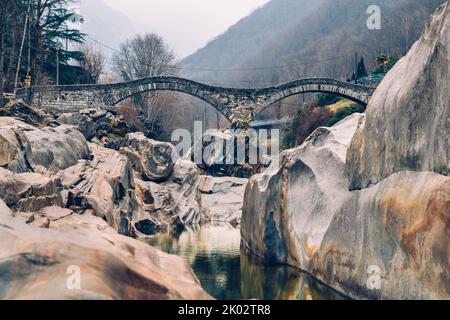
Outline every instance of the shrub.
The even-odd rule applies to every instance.
[[[122,103],[116,107],[116,109],[123,117],[125,121],[130,128],[142,129],[143,128],[143,124],[141,120],[140,119],[140,115],[141,113],[139,108],[131,104],[126,103]]]
[[[351,105],[343,108],[337,111],[333,117],[325,124],[325,126],[330,127],[336,124],[347,117],[354,113],[360,113],[365,112],[365,107],[362,106],[357,104],[353,104]]]
[[[293,131],[292,129],[294,145],[295,146],[302,144],[306,138],[318,128],[325,125],[333,117],[333,113],[327,108],[317,108],[313,109],[303,109],[299,111],[294,119],[293,124]]]
[[[341,99],[339,96],[331,94],[323,93],[317,95],[317,102],[316,102],[318,107],[322,107],[334,104],[341,100]]]

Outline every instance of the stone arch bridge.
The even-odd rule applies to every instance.
[[[113,84],[33,87],[31,91],[31,99],[33,103],[51,111],[64,112],[73,112],[88,108],[113,109],[115,105],[132,96],[140,93],[165,90],[180,92],[196,97],[208,103],[223,114],[233,124],[251,123],[257,115],[273,104],[285,98],[302,93],[313,93],[318,92],[335,94],[353,101],[362,105],[366,105],[375,89],[367,87],[325,78],[313,78],[298,80],[275,87],[256,89],[240,89],[216,87],[177,77],[153,77],[133,81]]]

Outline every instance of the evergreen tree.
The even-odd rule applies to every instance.
[[[70,78],[71,68],[67,68],[70,59],[74,59],[79,61],[83,61],[83,54],[76,50],[72,50],[65,44],[70,43],[84,43],[84,35],[77,29],[73,27],[73,21],[77,14],[69,7],[75,0],[49,0],[45,1],[39,0],[32,0],[32,27],[31,48],[32,52],[31,71],[32,76],[38,80],[40,71],[54,80],[56,79],[56,54],[59,54],[60,68],[62,72],[61,77],[61,83],[71,84]],[[64,74],[68,71],[69,75]]]
[[[384,54],[379,54],[376,58],[377,67],[375,68],[374,73],[384,73],[386,72],[385,68],[388,62],[388,57]]]
[[[359,79],[365,77],[367,77],[368,74],[365,66],[365,62],[363,57],[362,56],[358,64],[357,69],[357,78]]]
[[[59,55],[61,84],[79,83],[80,70],[69,65],[70,59],[83,60],[83,54],[76,50],[71,50],[68,44],[84,42],[84,34],[77,29],[77,25],[82,19],[76,15],[71,6],[74,0],[1,0],[3,4],[7,6],[5,10],[1,10],[1,20],[0,24],[3,31],[3,45],[0,51],[0,70],[6,92],[12,92],[20,54],[22,58],[19,67],[19,80],[22,80],[29,70],[33,84],[44,84],[47,80],[55,84],[57,55]],[[22,54],[20,49],[23,41]]]
[[[400,59],[400,57],[396,55],[391,55],[390,57],[389,55],[388,61],[386,67],[386,71],[387,71],[391,70]]]

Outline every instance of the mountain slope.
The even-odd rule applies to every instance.
[[[184,76],[207,82],[233,86],[248,86],[257,87],[273,85],[302,77],[315,76],[326,76],[345,80],[352,75],[355,63],[354,55],[364,56],[369,69],[374,68],[376,56],[381,53],[403,55],[419,36],[427,17],[444,1],[442,0],[333,0],[311,1],[274,0],[232,27],[224,34],[213,41],[205,47],[183,61]],[[381,8],[382,30],[368,30],[366,23],[368,18],[367,9],[371,5],[377,5]],[[207,71],[194,69],[240,69],[237,71]]]
[[[122,13],[111,8],[102,0],[81,0],[79,4],[80,10],[85,20],[81,28],[83,32],[88,34],[91,37],[117,50],[120,44],[120,43],[138,33],[141,28],[134,23],[129,17]]]
[[[258,55],[266,41],[293,24],[297,22],[319,7],[324,0],[311,1],[309,0],[272,0],[271,2],[256,10],[249,16],[240,20],[238,23],[228,29],[225,33],[213,40],[205,47],[183,60],[181,64],[183,68],[194,69],[222,68],[231,69],[240,66],[243,61],[253,59]],[[220,74],[210,73],[205,74],[203,71],[196,72],[196,70],[185,70],[182,75],[195,79],[200,80],[205,77],[216,78],[220,77]]]
[[[272,70],[265,70],[256,75],[249,72],[243,72],[238,76],[248,80],[259,78],[270,80],[287,81],[303,77],[323,76],[345,80],[351,76],[355,66],[354,53],[365,57],[366,63],[371,71],[375,66],[375,59],[378,54],[383,53],[390,55],[404,55],[419,37],[423,26],[428,16],[441,4],[443,0],[399,0],[395,1],[387,0],[328,0],[315,12],[275,37],[266,43],[255,59],[244,61],[242,65],[246,66],[263,65],[295,65],[291,67]],[[367,25],[367,8],[374,4],[381,8],[382,30],[368,30]]]

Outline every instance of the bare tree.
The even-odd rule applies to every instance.
[[[86,45],[80,48],[80,52],[82,52],[84,56],[84,60],[78,64],[82,67],[84,71],[84,76],[81,83],[91,84],[95,84],[99,82],[99,79],[103,72],[105,67],[106,62],[106,58],[104,54],[99,50],[90,45]]]
[[[13,23],[13,19],[18,13],[18,5],[16,1],[5,0],[10,3],[7,8],[6,23],[8,27],[6,31],[10,33],[9,39],[11,43],[6,54],[7,61],[4,60],[5,66],[4,79],[5,83],[4,90],[5,91],[13,92],[13,86],[16,69],[16,61],[17,57],[18,43],[22,26],[17,22]],[[17,19],[17,21],[21,21],[21,19]]]
[[[173,74],[173,68],[176,58],[175,53],[169,47],[161,37],[153,33],[142,35],[138,35],[132,39],[124,42],[120,47],[119,52],[113,55],[113,67],[115,72],[123,81],[127,81],[154,76],[168,75]],[[169,92],[158,92],[156,93],[142,93],[133,97],[133,102],[140,106],[148,121],[149,126],[147,129],[156,137],[162,133],[161,127],[167,128],[174,117],[173,107],[176,103],[175,96]]]
[[[4,83],[3,69],[4,61],[4,50],[5,36],[5,32],[7,13],[7,9],[9,1],[10,0],[1,0],[0,3],[0,103],[1,105],[3,99]]]
[[[166,74],[170,74],[176,59],[174,51],[170,49],[161,37],[153,33],[149,33],[151,34],[137,35],[134,39],[128,40],[120,46],[119,53],[113,54],[113,61],[115,72],[125,81],[142,78],[162,75]]]

